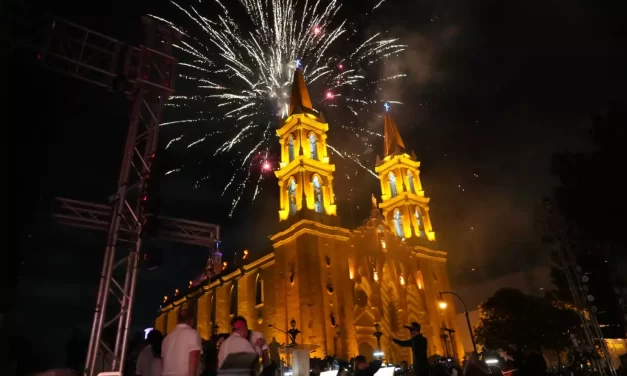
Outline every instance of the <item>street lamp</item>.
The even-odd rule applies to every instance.
[[[469,313],[463,300],[460,296],[453,292],[447,291],[443,292],[439,292],[440,297],[441,301],[440,300],[439,307],[444,310],[447,307],[447,303],[443,299],[443,294],[449,294],[454,296],[458,298],[462,304],[464,309],[464,313],[466,320],[474,352],[476,353],[477,349],[471,324],[469,318]]]
[[[291,341],[290,346],[296,346],[296,338],[299,333],[301,333],[296,327],[296,322],[294,318],[292,318],[291,322],[290,320],[291,329],[286,332],[289,336]]]
[[[380,339],[383,334],[380,330],[380,326],[378,322],[374,324],[375,332],[372,334],[376,337],[377,341],[377,348],[378,350],[375,356],[377,356],[381,357],[382,355],[381,348]]]

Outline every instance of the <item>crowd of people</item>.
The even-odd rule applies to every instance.
[[[287,369],[280,358],[279,349],[282,345],[273,338],[271,342],[267,343],[262,333],[250,330],[246,319],[239,315],[231,320],[229,334],[215,336],[211,342],[205,343],[204,347],[199,333],[194,328],[194,316],[189,310],[181,309],[178,314],[176,327],[165,336],[157,330],[151,330],[146,339],[136,350],[132,350],[124,375],[152,376],[277,376]],[[529,354],[504,348],[492,353],[469,353],[460,365],[456,364],[454,359],[449,358],[427,357],[427,339],[422,335],[420,325],[414,322],[405,327],[409,332],[409,339],[391,338],[392,342],[399,346],[411,348],[414,364],[410,366],[405,360],[399,365],[393,376],[477,376],[490,375],[519,376],[533,376],[547,374],[546,363],[540,354]],[[311,376],[319,376],[322,371],[337,370],[337,376],[374,376],[382,366],[382,360],[368,361],[363,353],[347,361],[328,357],[320,362],[312,361]],[[74,350],[68,358],[68,365],[77,370],[82,359],[84,341],[69,342],[67,350]],[[498,365],[489,366],[487,359],[498,360]]]

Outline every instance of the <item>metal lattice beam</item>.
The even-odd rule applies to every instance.
[[[142,244],[141,231],[146,215],[140,202],[146,177],[151,171],[152,157],[157,148],[159,125],[163,108],[169,96],[173,93],[176,61],[172,56],[172,43],[180,38],[179,33],[151,18],[143,17],[145,39],[142,46],[129,46],[114,39],[54,16],[35,12],[30,8],[4,2],[0,6],[0,38],[4,43],[0,47],[8,46],[10,54],[18,49],[26,50],[40,66],[110,90],[124,92],[132,102],[132,109],[116,193],[111,207],[65,199],[56,200],[61,205],[55,216],[60,222],[72,226],[107,231],[107,239],[84,375],[95,376],[98,355],[106,363],[104,371],[121,373],[124,367],[138,268],[138,259]],[[218,226],[162,217],[162,238],[174,241],[211,246],[219,237]],[[103,329],[115,328],[115,337],[110,343],[103,340]],[[114,300],[119,303],[117,310],[107,309]]]
[[[109,226],[112,210],[111,206],[58,197],[54,199],[53,215],[57,223],[67,226],[106,232]],[[156,238],[162,240],[185,244],[204,246],[211,248],[220,240],[220,226],[202,222],[159,216],[161,228]],[[120,226],[121,235],[119,239],[121,242],[127,236],[131,237],[135,230],[126,226]]]

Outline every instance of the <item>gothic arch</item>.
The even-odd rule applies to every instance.
[[[238,304],[237,297],[237,286],[238,285],[234,284],[231,286],[230,293],[230,299],[229,303],[230,305],[229,314],[236,317],[237,313]]]
[[[417,205],[414,208],[412,215],[413,215],[412,221],[414,224],[415,230],[417,235],[421,237],[425,237],[425,231],[424,214],[422,209]]]
[[[315,160],[319,160],[318,155],[318,146],[319,142],[318,138],[314,132],[310,132],[308,136],[309,145],[310,153],[310,158]]]
[[[289,214],[290,216],[296,214],[297,210],[297,185],[296,180],[293,176],[289,178],[287,186],[288,201],[289,209]]]
[[[416,190],[415,186],[416,186],[415,178],[412,173],[411,170],[408,170],[407,175],[408,187],[408,191],[409,189],[410,193],[416,194]]]
[[[396,235],[402,238],[405,238],[404,224],[403,221],[403,215],[400,209],[398,209],[398,208],[394,210],[393,215],[393,219],[394,227]]]
[[[288,156],[288,162],[290,162],[294,160],[296,155],[295,148],[295,138],[293,134],[289,134],[287,142]]]
[[[314,208],[316,212],[320,213],[324,213],[324,202],[323,183],[322,178],[318,174],[314,174],[312,178],[312,184],[314,203]]]
[[[261,274],[257,274],[257,276],[255,282],[255,306],[260,306],[264,304],[264,282],[262,277]]]
[[[390,194],[391,198],[392,198],[398,195],[398,189],[397,185],[396,176],[393,171],[390,171],[388,175],[388,180],[390,188]]]

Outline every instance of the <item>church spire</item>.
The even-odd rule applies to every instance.
[[[306,85],[304,77],[302,71],[299,67],[300,64],[297,60],[297,67],[294,73],[294,78],[292,86],[292,90],[290,102],[290,106],[288,116],[290,116],[296,113],[309,113],[313,112],[313,107]]]
[[[406,148],[400,135],[400,133],[388,110],[389,106],[386,106],[386,110],[384,122],[384,157],[386,157],[402,151]]]

